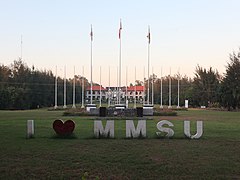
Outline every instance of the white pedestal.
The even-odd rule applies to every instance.
[[[143,115],[146,116],[152,116],[153,114],[153,105],[149,104],[144,104],[143,107]]]
[[[87,104],[86,107],[87,112],[90,112],[91,109],[96,109],[96,104]]]
[[[28,120],[27,123],[27,138],[32,138],[34,135],[34,120]]]
[[[115,108],[118,109],[125,109],[126,107],[126,105],[124,104],[115,104]]]

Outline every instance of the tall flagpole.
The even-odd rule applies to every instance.
[[[180,89],[180,74],[178,69],[178,103],[177,108],[180,108],[180,104],[179,106],[180,102],[179,104],[180,99],[179,101]]]
[[[160,102],[161,100],[160,104],[160,108],[163,108],[162,100],[163,96],[163,90],[162,92],[163,88],[162,85],[163,87],[162,81],[163,77],[162,76],[162,66],[161,68],[161,98]]]
[[[147,102],[149,106],[150,96],[150,92],[149,85],[150,87],[150,82],[149,77],[150,79],[149,75],[150,71],[149,72],[150,64],[150,25],[148,28],[148,36],[147,34],[148,42],[148,91]]]
[[[101,65],[100,67],[100,102],[99,107],[103,106],[102,105],[101,103],[102,99],[102,92],[101,88],[102,90],[101,77]]]
[[[118,67],[117,65],[117,91],[116,91],[117,93],[116,97],[117,99],[116,104],[118,104],[119,98],[119,76],[118,78],[119,74]]]
[[[66,103],[66,64],[64,67],[64,106],[63,107],[64,109],[67,108]]]
[[[120,22],[119,35],[119,90],[118,88],[119,93],[118,91],[119,96],[119,100],[118,104],[121,104],[121,37],[122,23],[120,18]]]
[[[56,70],[55,77],[56,75],[55,80],[55,104],[54,109],[57,109],[58,105],[57,107],[57,67],[56,65]]]
[[[92,87],[93,89],[92,76],[92,57],[93,59],[92,54],[92,47],[93,37],[92,24],[91,26],[91,30],[90,34],[91,38],[91,68],[90,66],[91,74],[91,88],[90,86],[91,90],[91,93],[90,104],[92,104],[93,97],[92,92],[93,94],[92,90],[93,92]]]
[[[143,106],[145,103],[145,67],[144,65],[143,72],[143,96],[142,94],[143,100]]]
[[[110,107],[110,65],[109,67],[109,82],[108,95],[108,107]]]
[[[128,90],[127,92],[128,84],[128,67],[126,67],[126,87],[125,91],[126,95],[125,94],[126,101],[126,105],[127,107],[128,95]]]
[[[82,104],[81,108],[84,108],[84,65],[82,68]]]
[[[73,103],[72,108],[76,108],[75,101],[75,65],[74,67],[74,71],[73,84]]]
[[[152,66],[152,105],[154,105],[154,71]]]
[[[135,67],[135,79],[134,92],[134,108],[136,108],[136,65]]]
[[[169,82],[169,104],[168,108],[172,108],[171,103],[171,67],[170,69]]]

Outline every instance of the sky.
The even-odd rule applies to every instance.
[[[90,80],[91,40],[90,35],[91,23],[93,28],[92,56],[93,64],[93,82],[100,82],[100,65],[102,70],[101,79],[104,86],[109,86],[109,66],[110,68],[110,86],[117,86],[117,67],[119,63],[119,40],[118,35],[120,20],[122,20],[121,42],[122,46],[121,50],[122,72],[121,84],[134,82],[136,69],[136,79],[142,80],[144,76],[144,70],[147,78],[148,46],[147,34],[149,25],[151,34],[150,53],[150,75],[152,71],[159,77],[167,75],[176,73],[193,77],[197,65],[206,68],[212,67],[218,70],[221,74],[225,72],[225,67],[229,59],[229,54],[239,49],[240,45],[240,9],[240,0],[168,0],[123,0],[119,1],[113,0],[93,0],[89,1],[83,0],[0,0],[0,64],[9,65],[21,56],[21,35],[22,37],[22,59],[29,67],[33,65],[37,68],[51,70],[55,73],[56,65],[59,76],[63,77],[65,65],[67,70],[67,77],[72,77],[75,69],[75,74],[82,75],[84,66],[84,75]],[[128,70],[128,75],[126,79],[126,66]]]

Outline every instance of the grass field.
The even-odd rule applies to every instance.
[[[0,111],[0,179],[99,179],[240,179],[240,112],[223,112],[204,110],[191,110],[178,112],[178,116],[174,117],[154,117],[153,120],[147,120],[147,139],[124,139],[125,135],[125,121],[121,120],[115,120],[115,139],[93,139],[93,117],[62,117],[62,111],[49,111],[42,109],[43,110],[15,111]],[[76,122],[76,128],[74,132],[76,137],[72,139],[64,139],[54,138],[55,133],[52,128],[52,123],[57,117],[65,120],[72,119]],[[191,120],[194,131],[195,120],[204,120],[204,132],[203,137],[199,140],[190,140],[184,138],[183,129],[183,120]],[[173,139],[156,139],[155,132],[157,131],[156,124],[161,119],[170,120],[174,125],[175,134]],[[31,139],[26,139],[26,121],[30,119],[35,119],[35,138]]]

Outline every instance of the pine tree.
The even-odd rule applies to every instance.
[[[228,108],[228,110],[233,109],[240,108],[240,51],[236,54],[234,51],[233,54],[230,54],[230,61],[227,65],[225,77],[224,77],[221,88],[221,92],[222,96],[221,95],[220,100],[223,106]]]

